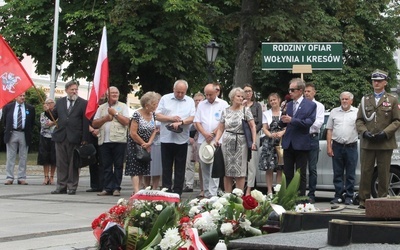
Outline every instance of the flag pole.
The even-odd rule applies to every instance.
[[[55,5],[54,22],[53,41],[52,61],[51,70],[50,89],[50,96],[54,101],[56,82],[56,68],[57,48],[58,33],[59,15],[59,10],[60,0],[55,0]]]

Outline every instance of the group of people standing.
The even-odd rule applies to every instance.
[[[130,118],[127,105],[119,101],[119,89],[110,86],[106,102],[99,107],[91,122],[85,116],[87,101],[77,96],[78,84],[75,80],[65,84],[67,96],[58,100],[46,99],[41,117],[41,135],[38,162],[44,166],[44,184],[53,184],[57,165],[57,187],[51,194],[75,194],[79,180],[79,168],[73,167],[73,149],[89,142],[90,135],[97,145],[99,163],[91,167],[91,188],[87,192],[97,192],[98,196],[120,195],[124,164],[126,159],[125,175],[131,177],[133,193],[138,192],[142,187],[151,185],[153,189],[158,189],[160,185],[169,191],[179,194],[193,191],[194,162],[199,162],[200,172],[201,197],[216,196],[220,188],[230,193],[234,184],[248,195],[254,186],[257,168],[266,172],[267,196],[273,196],[273,173],[276,172],[276,182],[280,183],[283,171],[289,184],[298,168],[301,176],[299,194],[305,197],[307,182],[307,168],[309,173],[308,194],[309,202],[314,203],[317,180],[316,168],[320,149],[319,142],[321,127],[324,123],[325,111],[324,105],[315,100],[316,91],[314,83],[305,83],[300,77],[289,81],[288,95],[283,102],[278,93],[270,93],[267,100],[270,108],[263,112],[261,105],[255,100],[252,86],[247,84],[243,88],[234,88],[229,92],[230,105],[220,97],[220,84],[210,83],[204,87],[204,94],[198,93],[192,98],[187,95],[188,83],[184,80],[177,80],[173,86],[173,92],[163,96],[151,91],[144,94],[140,99],[141,108],[135,111]],[[353,94],[346,91],[340,94],[341,105],[331,111],[326,127],[327,153],[332,158],[334,178],[335,196],[331,203],[353,204],[355,173],[358,160],[358,137],[361,136],[361,163],[360,208],[365,208],[365,200],[370,197],[371,180],[376,161],[379,181],[378,196],[383,198],[388,193],[390,161],[393,149],[397,148],[395,133],[400,125],[400,116],[397,98],[385,91],[388,75],[385,71],[375,70],[371,76],[374,94],[363,96],[359,109],[352,106]],[[25,93],[17,96],[16,101],[5,106],[1,117],[5,125],[5,140],[7,147],[7,170],[6,185],[13,185],[15,158],[19,150],[18,184],[26,185],[26,157],[31,137],[30,131],[34,125],[35,109],[25,102]],[[213,162],[204,158],[206,153],[213,154],[219,146],[223,152],[224,179],[212,178]],[[141,161],[136,158],[135,149],[138,145],[151,154],[152,161]],[[253,145],[247,146],[241,120],[245,120],[249,123]],[[259,152],[257,146],[263,146]]]

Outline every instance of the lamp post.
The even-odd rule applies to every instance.
[[[206,52],[206,56],[208,64],[208,73],[209,83],[213,82],[213,78],[215,69],[214,64],[215,61],[220,47],[214,39],[211,39],[209,43],[205,46]]]

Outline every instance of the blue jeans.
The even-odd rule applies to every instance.
[[[332,148],[334,155],[332,158],[334,178],[333,179],[333,183],[335,187],[335,197],[340,197],[345,190],[346,196],[352,198],[354,194],[355,171],[356,169],[358,158],[358,153],[357,144],[353,144],[353,146],[349,146],[333,142]],[[344,183],[344,174],[346,179]]]
[[[104,143],[99,146],[101,161],[104,171],[104,177],[103,182],[104,188],[102,189],[108,192],[112,192],[116,190],[121,190],[121,185],[123,173],[123,165],[125,158],[126,151],[127,145],[126,143]]]
[[[309,191],[308,196],[311,197],[315,197],[315,194],[317,182],[317,165],[319,154],[319,149],[320,151],[319,144],[319,138],[318,134],[314,135],[310,134],[311,138],[311,149],[308,154],[308,161],[309,181]]]

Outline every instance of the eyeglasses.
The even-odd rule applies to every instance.
[[[299,88],[290,88],[289,87],[288,92],[296,92],[294,91],[299,90]]]
[[[45,104],[53,104],[55,102],[45,102]]]

